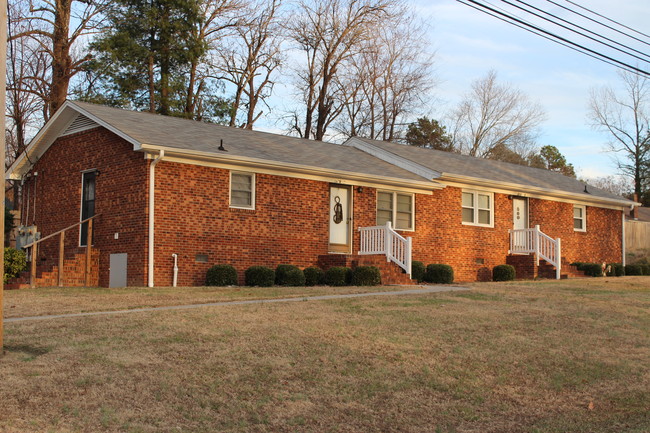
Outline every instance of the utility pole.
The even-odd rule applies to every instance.
[[[7,54],[7,29],[8,25],[7,16],[7,0],[0,0],[0,109],[0,125],[2,129],[0,136],[0,164],[2,164],[2,181],[3,185],[0,194],[0,201],[2,204],[2,216],[0,219],[0,236],[2,253],[3,257],[0,261],[0,275],[4,276],[4,237],[5,187],[5,151],[6,147],[5,124],[6,100],[6,76]],[[0,356],[4,354],[4,340],[3,342],[4,331],[3,320],[4,322],[3,306],[4,278],[0,282]]]

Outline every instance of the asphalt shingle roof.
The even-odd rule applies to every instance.
[[[588,193],[584,193],[585,183],[552,171],[503,162],[473,157],[454,153],[365,139],[360,139],[366,142],[404,158],[436,171],[441,172],[443,177],[447,175],[458,175],[491,181],[515,184],[584,195],[586,200],[592,197],[619,200],[624,200],[624,198],[592,186],[587,187]]]
[[[288,163],[382,177],[389,177],[417,181],[425,181],[429,180],[372,156],[362,151],[346,146],[257,131],[246,130],[185,119],[142,112],[136,112],[110,107],[75,101],[74,104],[107,123],[142,144],[169,147],[182,150],[207,152],[217,155],[225,155],[218,148],[222,139],[228,156],[240,156],[284,163]]]

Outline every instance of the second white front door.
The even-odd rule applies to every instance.
[[[513,228],[516,230],[529,228],[528,217],[528,200],[525,198],[513,198]]]

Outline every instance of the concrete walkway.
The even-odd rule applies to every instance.
[[[8,323],[45,320],[65,318],[114,315],[146,312],[180,310],[184,310],[211,307],[236,306],[240,305],[297,302],[314,301],[382,296],[417,295],[432,293],[456,291],[465,291],[470,289],[466,287],[450,286],[421,286],[421,289],[412,289],[399,291],[377,292],[350,294],[327,295],[304,297],[249,300],[220,302],[197,304],[139,308],[125,310],[105,311],[77,313],[24,317],[4,319],[4,323]]]

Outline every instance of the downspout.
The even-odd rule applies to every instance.
[[[164,150],[160,150],[158,157],[150,163],[149,182],[149,216],[148,239],[148,287],[154,287],[154,232],[155,224],[154,226],[155,184],[155,167],[160,160],[164,157]]]
[[[621,263],[624,268],[626,265],[626,254],[625,227],[626,222],[625,219],[625,211],[622,211],[622,258]],[[632,209],[634,209],[634,206],[632,206]]]

